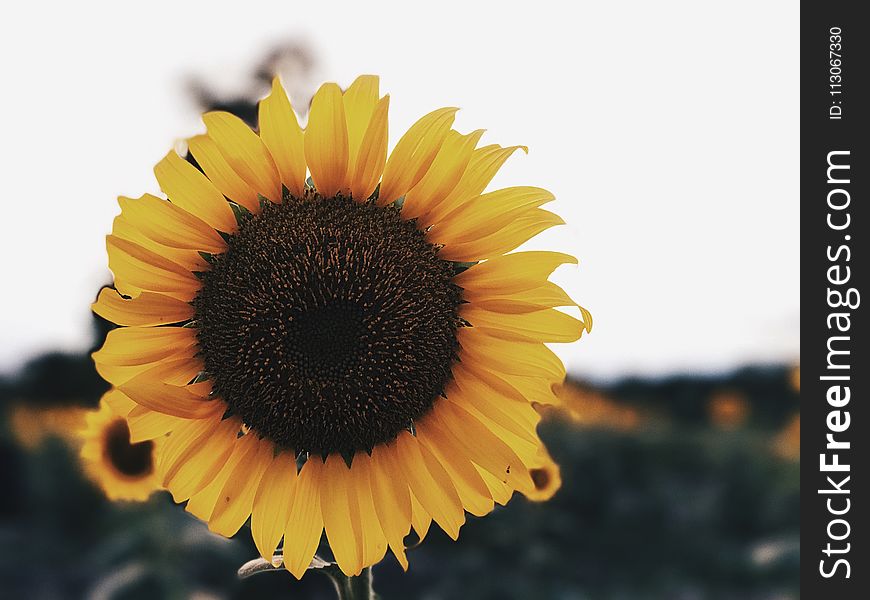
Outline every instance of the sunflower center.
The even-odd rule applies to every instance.
[[[325,199],[311,193],[302,200],[287,196],[281,204],[266,204],[258,216],[244,215],[237,232],[229,238],[227,253],[215,258],[211,271],[202,274],[202,287],[194,302],[201,356],[214,390],[245,423],[283,448],[324,455],[335,452],[350,454],[390,441],[430,409],[449,378],[457,347],[456,332],[461,291],[453,282],[454,265],[437,257],[437,250],[414,224],[402,219],[396,207],[381,207],[340,197]]]
[[[109,425],[105,433],[105,445],[104,449],[105,457],[120,474],[130,477],[137,477],[149,474],[153,469],[153,442],[147,441],[131,444],[129,429],[124,419],[118,419]]]
[[[550,481],[550,474],[545,468],[532,468],[529,472],[534,485],[537,490],[542,490],[546,488]]]

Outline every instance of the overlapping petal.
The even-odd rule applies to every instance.
[[[476,145],[485,130],[477,130],[465,136],[451,129],[447,134],[433,161],[420,181],[410,189],[406,195],[402,209],[403,217],[410,219],[417,218],[438,207],[456,187],[465,172]]]
[[[188,140],[189,149],[194,158],[207,177],[224,196],[253,213],[259,213],[260,205],[258,194],[259,190],[246,181],[237,173],[224,155],[216,142],[207,135],[197,135]]]
[[[324,84],[313,97],[309,120],[304,137],[305,155],[315,187],[323,197],[331,197],[346,188],[349,155],[347,123],[341,89],[335,84]]]
[[[416,122],[400,139],[387,160],[385,167],[377,202],[382,205],[390,203],[403,196],[425,176],[448,134],[455,118],[456,108],[442,108],[429,113]]]
[[[182,158],[174,151],[170,151],[153,169],[162,190],[174,204],[198,217],[216,230],[231,233],[236,230],[236,220],[226,199],[208,177],[190,163]]]
[[[193,315],[193,308],[190,304],[167,295],[151,292],[142,292],[134,298],[124,298],[115,289],[105,288],[100,291],[97,301],[93,304],[92,309],[95,313],[110,321],[123,326],[151,326],[171,324],[189,320]]]
[[[281,177],[270,152],[259,136],[255,133],[237,116],[220,110],[203,114],[209,137],[226,162],[238,176],[259,195],[277,203],[282,200]]]
[[[273,79],[272,90],[269,96],[260,102],[258,115],[261,139],[271,154],[280,174],[281,180],[291,194],[300,199],[304,193],[307,170],[304,149],[304,135],[285,91],[278,78]]]

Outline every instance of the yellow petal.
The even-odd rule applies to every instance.
[[[354,457],[351,469],[351,483],[355,491],[351,495],[356,498],[359,508],[359,524],[361,535],[360,545],[361,551],[361,566],[366,567],[379,562],[386,555],[387,541],[380,525],[376,511],[370,482],[371,476],[371,458],[366,453],[359,453]]]
[[[184,386],[178,386],[154,381],[146,373],[135,377],[126,383],[120,386],[120,390],[139,404],[155,411],[185,419],[202,419],[225,410],[225,405],[220,399],[208,399],[207,394],[211,386],[211,382],[205,382]]]
[[[429,416],[428,426],[432,428],[447,440],[451,446],[459,450],[473,462],[494,475],[506,484],[515,489],[529,489],[532,484],[525,466],[514,450],[483,425],[468,411],[454,404],[447,402],[439,402]]]
[[[203,521],[208,521],[213,513],[223,487],[237,466],[244,457],[249,447],[245,444],[240,443],[239,439],[234,439],[231,444],[232,448],[231,452],[224,464],[212,480],[202,489],[191,497],[186,507],[187,511]]]
[[[532,377],[510,374],[500,373],[498,377],[520,392],[524,397],[536,403],[541,404],[553,405],[557,406],[562,404],[562,401],[554,390],[554,386],[561,384],[561,381],[537,377]]]
[[[107,287],[101,290],[97,300],[91,307],[94,312],[104,318],[116,324],[127,326],[146,326],[163,325],[185,321],[191,318],[194,312],[192,305],[168,296],[151,292],[142,292],[136,298],[125,299],[115,290]]]
[[[175,502],[182,502],[197,493],[212,481],[227,460],[231,452],[241,425],[238,418],[222,419],[221,413],[217,413],[210,418],[191,421],[206,423],[206,435],[200,439],[190,441],[184,451],[176,455],[174,462],[164,461],[162,468],[162,476],[163,484],[171,493]],[[177,436],[174,431],[170,437],[170,441]]]
[[[359,520],[359,505],[354,495],[355,489],[351,484],[350,471],[341,456],[333,453],[327,459],[323,469],[323,480],[320,500],[324,526],[329,544],[337,563],[344,574],[348,576],[354,576],[362,566],[361,546],[355,526]]]
[[[448,474],[428,449],[420,444],[409,432],[403,431],[398,435],[397,442],[400,465],[414,495],[428,513],[453,540],[458,538],[459,530],[465,519],[461,501]]]
[[[505,161],[518,149],[528,152],[527,148],[523,146],[514,146],[503,148],[498,145],[488,145],[475,150],[460,181],[449,195],[436,207],[429,210],[425,216],[418,222],[423,228],[439,222],[446,216],[469,200],[479,196],[485,189]]]
[[[439,257],[443,259],[458,262],[474,262],[510,252],[536,235],[554,226],[565,224],[563,219],[554,213],[541,209],[533,209],[526,212],[504,227],[480,239],[458,244],[450,244],[441,249]]]
[[[461,328],[456,334],[462,348],[460,356],[466,356],[469,362],[479,361],[479,365],[485,365],[488,370],[506,374],[544,378],[553,381],[563,382],[566,373],[561,360],[548,348],[542,343],[506,340],[498,336],[498,332],[479,327]]]
[[[490,416],[493,413],[482,413],[475,405],[468,403],[461,405],[454,402],[454,406],[458,406],[473,417],[473,425],[482,427],[491,432],[506,445],[511,448],[526,469],[532,465],[536,456],[543,447],[543,443],[535,434],[532,440],[525,437],[521,437],[512,431],[504,427]]]
[[[434,226],[427,236],[432,242],[446,245],[463,243],[483,238],[497,232],[530,210],[553,200],[554,196],[548,191],[541,188],[526,186],[519,186],[502,189],[478,196],[445,217]]]
[[[430,450],[447,472],[455,486],[463,506],[467,511],[476,516],[484,516],[493,510],[493,501],[483,480],[473,465],[461,451],[453,447],[442,437],[438,431],[428,427],[426,423],[420,421],[417,428],[417,439]]]
[[[306,165],[304,151],[304,136],[290,102],[277,76],[273,81],[271,94],[259,103],[259,117],[260,137],[270,152],[280,173],[281,179],[291,194],[298,198],[303,197],[306,177]]]
[[[191,300],[200,287],[200,282],[190,271],[138,245],[110,234],[106,242],[110,268],[115,275],[117,288],[126,295],[136,296],[142,291],[162,292],[183,300]]]
[[[543,284],[557,267],[563,264],[577,264],[577,259],[567,254],[545,251],[528,251],[494,257],[482,263],[473,266],[454,277],[454,282],[465,290],[464,295],[479,294],[483,296],[501,296],[538,287]]]
[[[138,405],[127,415],[131,444],[162,437],[178,427],[179,427],[183,420],[151,410],[140,405]]]
[[[513,433],[505,429],[499,424],[481,413],[473,407],[469,407],[468,412],[473,415],[480,424],[498,437],[511,447],[520,459],[527,472],[533,466],[536,457],[544,446],[542,441],[538,439],[533,443],[527,440],[520,438]],[[516,489],[524,492],[530,488],[521,486]]]
[[[271,562],[279,541],[283,535],[288,522],[297,472],[296,461],[292,452],[283,452],[274,457],[264,474],[254,499],[251,518],[251,534],[262,558]]]
[[[411,511],[411,523],[418,537],[417,545],[424,540],[429,530],[432,521],[431,517],[412,492],[410,495]]]
[[[255,214],[259,212],[260,206],[258,195],[258,190],[250,185],[238,175],[225,158],[214,141],[206,135],[198,135],[189,139],[188,143],[191,153],[207,177],[222,194]]]
[[[145,235],[158,243],[174,248],[189,249],[213,253],[223,253],[226,249],[226,243],[216,231],[203,221],[170,202],[145,193],[140,199],[120,197],[119,202],[123,215]]]
[[[251,514],[253,501],[263,474],[271,460],[274,446],[271,441],[259,439],[257,435],[252,432],[240,438],[237,443],[249,446],[243,456],[235,467],[222,488],[214,510],[209,520],[209,529],[228,538],[236,534]]]
[[[447,395],[447,401],[452,402],[467,409],[473,408],[521,438],[536,445],[538,438],[535,429],[538,421],[534,418],[537,414],[530,404],[526,402],[520,403],[504,397],[481,382],[471,377],[464,377],[461,385],[457,382],[450,386]]]
[[[549,309],[520,313],[498,313],[489,311],[471,304],[465,304],[460,307],[460,316],[473,326],[482,327],[501,332],[502,337],[524,341],[533,341],[563,343],[579,340],[586,327],[585,323],[569,315],[554,309]]]
[[[176,355],[189,349],[196,343],[196,329],[180,327],[126,327],[112,330],[107,334],[106,339],[101,349],[92,355],[95,362],[111,365],[127,366],[152,363],[168,357]]]
[[[526,290],[518,291],[506,296],[490,295],[474,289],[469,293],[463,293],[463,299],[472,303],[478,307],[498,313],[519,313],[530,312],[544,308],[548,308],[568,306],[578,306],[561,287],[551,282],[546,282],[542,285]]]
[[[219,416],[207,419],[182,420],[167,438],[161,448],[156,467],[161,483],[165,486],[166,482],[174,475],[181,466],[179,460],[188,456],[201,446],[204,441],[209,437],[217,423]]]
[[[151,365],[142,373],[152,380],[175,385],[184,385],[189,383],[199,374],[203,371],[203,363],[197,356],[185,356],[183,352],[181,356],[172,356]]]
[[[485,130],[477,130],[465,136],[451,130],[447,135],[433,162],[420,182],[407,193],[402,208],[403,217],[407,219],[416,218],[436,208],[450,193],[457,185],[466,169],[476,145]]]
[[[468,361],[463,361],[455,365],[454,369],[456,378],[463,379],[471,377],[477,379],[485,385],[495,390],[497,394],[504,397],[522,403],[533,401],[524,396],[519,390],[515,389],[502,377],[496,375],[489,370],[485,364],[474,364]]]
[[[323,521],[320,503],[321,487],[323,483],[323,467],[320,457],[312,456],[301,469],[296,485],[284,537],[283,553],[284,565],[297,579],[301,579],[312,559],[319,543],[323,529]]]
[[[476,396],[481,394],[492,397],[492,402],[496,402],[502,411],[508,412],[511,418],[531,431],[533,435],[532,441],[537,441],[537,436],[535,431],[540,419],[540,414],[532,408],[530,403],[537,402],[537,398],[528,396],[503,377],[487,371],[481,366],[464,362],[456,365],[453,370],[457,384],[466,391],[471,390]]]
[[[343,103],[346,120],[348,145],[348,173],[354,173],[362,142],[379,98],[379,77],[372,75],[362,75],[357,78],[343,94]]]
[[[372,467],[370,475],[371,491],[378,520],[393,552],[403,569],[407,570],[408,566],[403,539],[409,533],[411,514],[411,506],[408,485],[395,456],[395,443],[376,446],[372,453]]]
[[[273,202],[280,203],[282,199],[280,175],[271,154],[258,135],[251,130],[239,117],[223,111],[215,111],[204,114],[202,118],[207,128],[208,136],[215,144],[226,161],[239,177],[258,193]]]
[[[155,167],[154,171],[161,189],[170,199],[172,203],[198,217],[216,230],[231,233],[237,229],[237,223],[230,207],[223,195],[207,177],[190,163],[182,158],[174,151],[170,151]]]
[[[109,406],[115,414],[126,417],[138,405],[117,389],[111,389],[102,396],[101,401]]]
[[[146,372],[152,373],[151,377],[156,380],[160,380],[175,384],[181,384],[189,382],[202,370],[201,363],[194,355],[195,346],[191,346],[154,361],[147,361],[140,364],[110,364],[114,359],[110,357],[108,362],[104,362],[103,358],[95,353],[94,358],[96,369],[105,380],[116,386],[122,385],[139,375]],[[152,374],[164,368],[170,369],[179,376],[168,376],[161,379]],[[183,374],[191,373],[184,381],[179,377]]]
[[[112,233],[116,237],[133,243],[171,262],[189,272],[201,272],[206,271],[211,267],[200,253],[194,250],[187,249],[173,248],[157,242],[140,230],[135,222],[131,221],[126,215],[122,214],[116,217],[113,222]]]
[[[388,137],[388,122],[389,96],[387,95],[378,102],[363,138],[353,169],[349,171],[351,196],[355,199],[361,201],[368,199],[373,193],[383,173],[387,155]]]
[[[429,113],[419,120],[402,136],[386,162],[378,200],[379,205],[391,203],[404,195],[420,181],[428,170],[452,126],[457,108],[442,108]]]
[[[490,494],[495,502],[503,506],[507,504],[513,493],[513,489],[504,482],[500,478],[479,466],[475,465],[476,469],[480,475],[488,489]]]
[[[325,197],[332,197],[345,188],[348,169],[348,134],[341,89],[335,83],[326,83],[321,86],[313,98],[307,127],[304,135],[305,155],[314,184],[318,192]]]

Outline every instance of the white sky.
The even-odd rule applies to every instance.
[[[191,2],[105,3],[105,8],[88,8],[81,3],[16,3],[5,9],[0,28],[3,190],[2,275],[0,371],[15,369],[30,355],[50,349],[82,350],[89,342],[89,303],[108,276],[103,239],[118,208],[114,197],[158,191],[151,169],[176,139],[204,130],[183,85],[188,75],[211,77],[222,87],[236,85],[272,45],[303,37],[319,55],[321,78],[347,85],[360,73],[380,73],[382,91],[391,93],[391,137],[394,141],[416,118],[438,106],[462,106],[456,125],[462,132],[487,127],[484,143],[528,144],[531,154],[513,156],[494,183],[499,185],[529,184],[550,188],[559,199],[550,206],[570,223],[537,238],[532,247],[563,249],[580,257],[581,267],[560,269],[556,279],[596,316],[594,332],[577,344],[556,349],[575,373],[596,378],[690,370],[720,370],[750,362],[796,361],[799,357],[799,7],[795,2],[731,2],[724,10],[705,3],[437,2],[424,11],[417,3]]]

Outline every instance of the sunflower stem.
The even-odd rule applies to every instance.
[[[273,571],[280,572],[273,564],[261,558],[257,558],[247,562],[238,569],[238,577],[242,580],[262,572],[268,572]]]
[[[325,569],[324,573],[328,575],[332,581],[337,592],[339,600],[376,600],[376,596],[373,590],[372,583],[372,571],[371,567],[367,567],[357,576],[347,576],[337,569]]]
[[[340,569],[336,563],[326,561],[315,554],[308,569],[318,571],[329,577],[335,587],[339,600],[377,600],[377,596],[372,587],[372,567],[367,567],[357,576],[347,576]],[[254,559],[246,563],[239,568],[238,575],[242,580],[262,572],[281,572],[283,557],[280,551],[273,556],[272,561],[267,561],[261,558]]]

